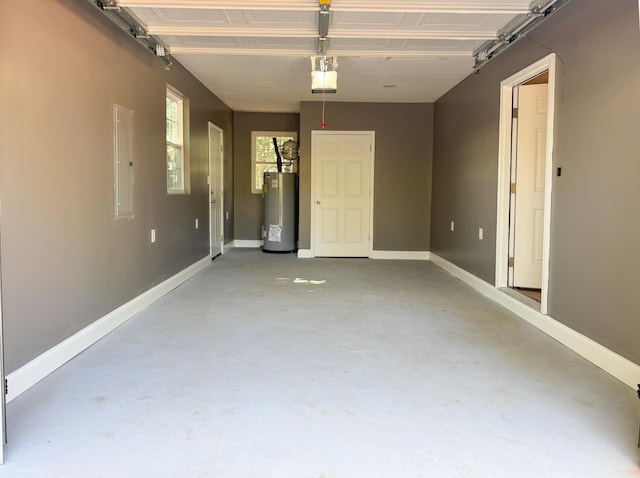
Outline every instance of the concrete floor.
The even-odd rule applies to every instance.
[[[637,441],[640,402],[632,390],[429,262],[340,259],[298,259],[291,255],[273,255],[254,250],[233,250],[8,405],[9,441],[1,477],[189,477],[241,478],[580,477],[640,477]]]

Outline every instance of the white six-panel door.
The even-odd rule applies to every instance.
[[[513,287],[541,289],[542,279],[543,245],[545,190],[548,90],[547,84],[519,85],[518,123],[517,136],[515,210],[515,233],[513,279]]]
[[[369,257],[371,248],[373,145],[373,132],[312,132],[312,139],[312,245],[314,257]]]

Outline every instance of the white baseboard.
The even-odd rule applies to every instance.
[[[111,312],[64,341],[50,349],[7,376],[8,393],[6,398],[9,402],[135,315],[202,270],[210,263],[210,257],[206,257]],[[426,252],[429,260],[476,289],[484,295],[498,303],[629,386],[635,389],[640,382],[640,365],[636,364],[561,323],[527,306],[483,280],[435,254]],[[425,252],[416,254],[410,251],[373,251],[380,254],[378,259],[402,259],[425,260]],[[260,245],[237,245],[238,241],[234,241],[234,247],[260,247],[262,241],[240,241],[241,244],[252,243]],[[312,258],[310,249],[298,249],[298,258]]]
[[[430,251],[387,251],[373,250],[370,259],[409,260],[430,260]],[[311,249],[298,249],[298,258],[315,258],[311,250]]]
[[[225,254],[232,250],[235,246],[234,241],[231,241],[231,242],[224,244],[223,243],[222,254]]]
[[[239,248],[258,248],[262,247],[264,241],[260,240],[240,240],[238,239],[233,241],[234,243],[234,247]]]
[[[8,393],[6,398],[9,402],[83,351],[105,336],[132,317],[165,295],[208,266],[211,262],[211,258],[207,256],[166,280],[126,303],[42,354],[7,376]]]
[[[430,251],[391,251],[373,250],[371,256],[372,259],[395,260],[430,260]]]
[[[640,384],[640,366],[554,319],[531,308],[485,281],[431,252],[431,261],[468,284],[484,295],[498,303],[594,364],[634,389]]]

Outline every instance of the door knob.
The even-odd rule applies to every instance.
[[[319,201],[316,201],[316,204],[319,205],[321,204],[321,201],[317,200]]]

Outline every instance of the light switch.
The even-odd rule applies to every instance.
[[[455,222],[453,221],[451,221],[450,226],[450,230],[453,232],[455,229]]]
[[[156,241],[156,231],[155,229],[151,229],[150,240],[151,238],[151,243],[155,243]]]
[[[195,228],[196,230],[199,229],[199,220],[197,217],[195,220]]]
[[[483,228],[479,228],[478,233],[478,238],[479,240],[483,240]]]

